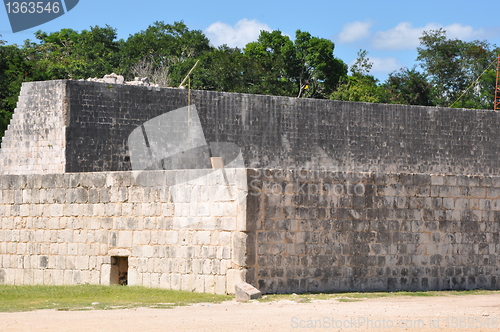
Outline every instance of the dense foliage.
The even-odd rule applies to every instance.
[[[475,108],[492,108],[496,77],[494,64],[500,49],[484,41],[465,42],[457,39],[448,39],[444,30],[424,32],[418,52],[418,60],[422,70],[404,68],[390,74],[386,81],[381,83],[369,73],[372,66],[367,51],[360,50],[356,63],[349,68],[343,61],[334,57],[334,43],[329,40],[312,36],[307,32],[297,30],[294,40],[279,31],[262,31],[256,41],[247,44],[243,49],[225,46],[213,47],[205,35],[200,30],[190,30],[182,21],[171,24],[156,22],[144,30],[132,35],[126,40],[118,40],[116,30],[110,26],[100,27],[96,26],[80,32],[70,29],[65,29],[49,34],[39,31],[35,35],[36,41],[27,41],[22,45],[9,45],[0,37],[0,135],[5,130],[16,104],[22,82],[57,79],[77,79],[103,76],[112,72],[123,75],[129,80],[137,76],[146,77],[163,86],[178,86],[198,59],[200,63],[189,83],[191,88],[208,90],[277,95],[306,98],[326,98],[349,101],[375,102],[420,105],[430,105]]]

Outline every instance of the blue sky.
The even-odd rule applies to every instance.
[[[295,0],[279,1],[272,0],[234,1],[223,1],[119,0],[81,0],[73,10],[54,20],[32,29],[12,34],[5,8],[0,8],[0,33],[9,44],[22,44],[25,39],[34,39],[34,31],[54,32],[64,28],[71,28],[79,31],[96,25],[103,26],[107,24],[117,29],[119,38],[126,38],[131,34],[144,30],[155,21],[170,23],[183,20],[190,29],[202,30],[215,46],[225,43],[231,46],[242,46],[256,39],[260,30],[279,30],[293,38],[297,29],[310,32],[314,36],[330,39],[335,42],[335,55],[350,65],[356,58],[359,49],[365,49],[374,65],[371,73],[383,82],[389,73],[402,67],[411,67],[415,65],[416,51],[422,31],[440,28],[447,29],[449,37],[470,41],[475,39],[486,40],[493,44],[500,45],[500,27],[493,1],[464,1],[434,0],[406,1],[402,0],[366,1],[299,1]]]

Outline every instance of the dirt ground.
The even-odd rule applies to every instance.
[[[475,331],[500,331],[500,295],[496,295],[476,295],[421,297],[393,297],[369,299],[353,302],[341,302],[334,300],[299,303],[290,301],[238,303],[234,301],[217,304],[201,304],[171,309],[161,309],[143,308],[120,310],[62,311],[46,310],[16,313],[0,313],[0,332],[13,331],[83,331],[87,332],[100,331],[113,332],[138,331],[142,332],[153,331],[307,331]]]

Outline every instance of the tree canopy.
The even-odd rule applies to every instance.
[[[196,76],[201,76],[200,81],[195,81],[194,88],[250,93],[300,97],[327,98],[336,87],[340,78],[346,74],[347,66],[340,60],[333,57],[334,43],[328,40],[311,36],[309,33],[297,30],[295,42],[279,31],[261,31],[258,40],[247,44],[243,50],[236,48],[230,48],[224,45],[205,54],[201,62],[201,67]]]
[[[417,48],[418,54],[417,59],[429,77],[435,91],[434,104],[441,106],[450,106],[478,108],[491,108],[493,102],[494,86],[493,74],[495,69],[493,65],[500,50],[485,41],[477,41],[467,42],[456,39],[447,39],[445,29],[426,31],[420,39],[421,45]],[[466,96],[456,104],[454,104],[467,90],[472,84],[476,84],[476,89],[470,89]],[[484,71],[486,75],[482,76]]]
[[[417,105],[430,106],[434,105],[433,98],[434,93],[432,84],[427,79],[426,75],[417,71],[415,67],[411,68],[413,69],[403,68],[400,71],[391,73],[382,87],[386,90],[386,102],[398,104]]]
[[[390,74],[384,82],[379,82],[370,72],[373,66],[366,50],[360,50],[356,61],[350,68],[341,60],[334,56],[335,44],[330,40],[313,36],[308,32],[297,30],[293,39],[279,31],[261,31],[257,40],[249,43],[242,48],[233,48],[226,45],[213,47],[202,31],[189,29],[183,22],[165,23],[156,21],[146,29],[131,35],[126,40],[117,38],[117,30],[109,26],[95,26],[87,30],[78,31],[66,29],[51,33],[35,32],[35,41],[28,40],[22,45],[9,45],[0,37],[0,134],[5,130],[16,104],[22,82],[57,79],[85,79],[91,77],[100,77],[113,72],[123,75],[127,79],[148,76],[150,80],[163,86],[178,86],[197,60],[199,64],[190,81],[191,88],[196,89],[274,95],[307,98],[328,98],[336,100],[477,108],[492,108],[496,77],[495,70],[496,57],[500,49],[486,41],[465,41],[447,38],[446,33],[443,29],[424,32],[417,47],[419,67],[403,68]]]
[[[345,75],[341,78],[336,90],[330,95],[330,99],[349,101],[379,103],[385,101],[384,94],[384,90],[379,86],[378,81],[375,77],[369,74],[373,64],[368,57],[368,53],[365,49],[358,52],[358,57],[350,69],[352,75],[349,76]]]

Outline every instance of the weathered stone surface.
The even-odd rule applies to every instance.
[[[307,175],[297,173],[292,177],[278,178],[278,171],[248,170],[249,186],[248,207],[260,212],[252,215],[248,209],[247,260],[247,281],[265,293],[333,291],[424,290],[499,288],[500,262],[494,258],[499,252],[500,248],[495,244],[500,223],[496,196],[486,194],[495,190],[496,177],[483,176],[471,177],[403,173],[395,174],[378,174],[374,177],[364,174],[331,174],[327,171],[308,171]],[[427,191],[431,183],[447,185],[447,190]],[[260,184],[252,187],[250,180]]]
[[[419,173],[415,178],[408,177],[417,187],[416,197],[427,193],[431,185],[439,185],[428,174],[451,174],[500,175],[496,159],[500,152],[500,142],[493,138],[499,135],[498,112],[483,110],[474,110],[398,105],[388,105],[227,93],[208,91],[191,91],[191,100],[195,101],[206,140],[210,142],[230,141],[241,147],[247,167],[292,169],[289,175],[299,169],[309,170],[320,169],[343,172]],[[133,129],[158,115],[186,106],[188,90],[81,81],[57,81],[24,83],[17,109],[3,140],[0,170],[5,173],[51,173],[132,170],[126,140]],[[104,80],[119,83],[123,78],[111,73]],[[135,84],[148,84],[138,78]]]
[[[260,298],[263,294],[257,289],[251,285],[247,283],[243,283],[235,285],[235,290],[236,300],[240,302],[245,302],[251,300]]]
[[[111,281],[112,257],[128,257],[128,284],[216,293],[234,292],[234,283],[243,281],[244,271],[231,270],[232,230],[221,230],[222,222],[217,228],[208,214],[200,207],[216,204],[224,217],[236,224],[238,208],[227,208],[226,205],[245,205],[239,200],[227,200],[225,195],[204,195],[203,191],[212,191],[211,186],[219,181],[216,175],[205,170],[182,170],[183,174],[187,172],[194,173],[193,180],[170,186],[159,181],[153,186],[143,187],[128,178],[128,172],[52,174],[48,175],[30,175],[31,180],[27,183],[23,175],[0,175],[0,182],[10,184],[0,191],[0,197],[12,196],[12,199],[0,200],[0,283],[11,284],[29,284],[38,283],[65,284],[94,283],[108,285]],[[234,192],[246,193],[235,172],[228,183]],[[164,179],[179,171],[151,171],[150,179]],[[193,187],[200,194],[189,198],[171,195],[171,191],[193,192]],[[162,208],[160,194],[173,198]],[[197,176],[205,177],[206,186],[199,186]],[[245,250],[243,237],[239,249],[243,258]],[[42,191],[46,192],[42,201],[37,198]],[[239,174],[245,181],[246,175],[244,171]],[[92,192],[99,197],[92,199]],[[21,199],[16,201],[15,197],[20,195]]]
[[[109,283],[112,266],[110,256],[129,257],[129,284],[233,294],[236,284],[247,282],[265,292],[473,289],[477,288],[500,289],[499,233],[500,229],[500,185],[498,112],[328,101],[201,91],[191,91],[207,141],[228,141],[240,146],[246,166],[257,169],[207,169],[145,172],[139,177],[131,171],[127,137],[134,128],[157,116],[186,105],[187,90],[152,88],[146,80],[138,79],[135,87],[120,84],[122,77],[108,74],[104,83],[79,81],[25,82],[15,114],[2,142],[0,154],[0,281],[11,284],[54,283]]]
[[[0,151],[0,174],[41,174],[64,173],[66,165],[65,149],[66,145],[66,118],[67,106],[64,102],[66,81],[50,81],[43,84],[34,84],[24,83],[21,92],[16,110],[7,131],[2,139],[2,147]]]

